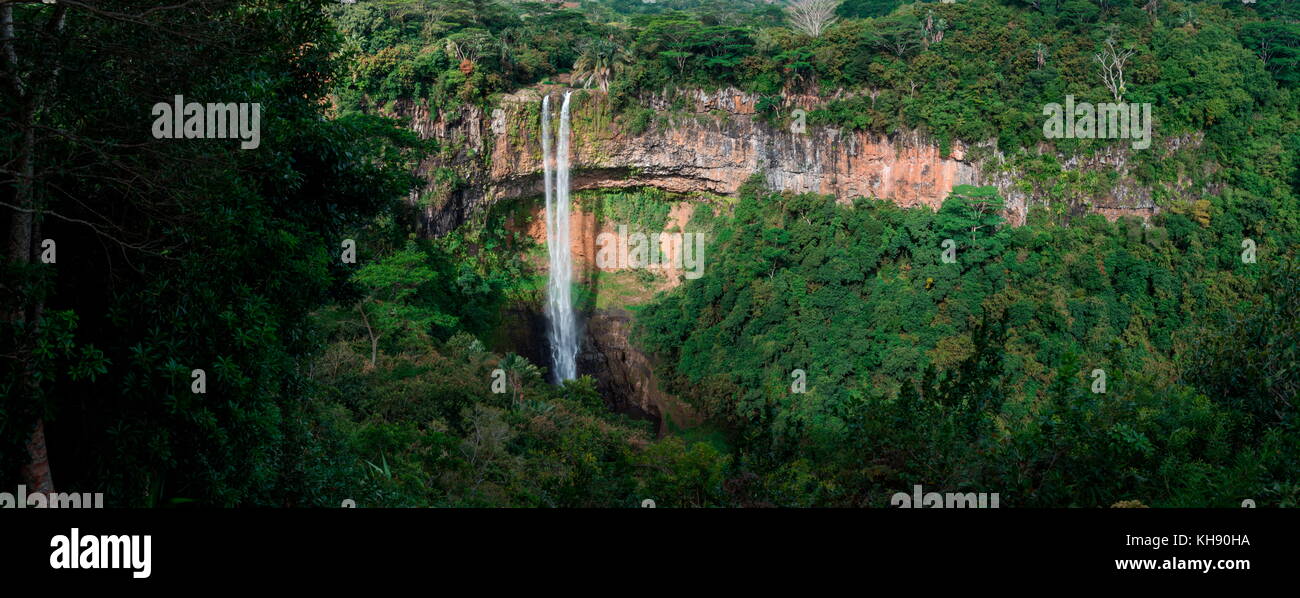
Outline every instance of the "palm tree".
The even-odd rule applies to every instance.
[[[572,68],[574,83],[581,83],[585,89],[594,85],[604,92],[608,92],[609,87],[617,72],[631,63],[631,56],[611,35],[609,38],[592,40],[584,44],[581,53]]]
[[[527,359],[510,352],[501,362],[500,366],[507,374],[511,389],[512,403],[518,401],[522,395],[522,389],[525,383],[532,383],[540,381],[542,377],[541,373],[537,366],[531,363]]]

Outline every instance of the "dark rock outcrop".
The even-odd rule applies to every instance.
[[[578,360],[578,373],[591,375],[595,378],[598,390],[616,412],[655,422],[657,433],[661,432],[663,394],[659,389],[650,358],[630,343],[631,314],[622,310],[598,310],[584,317],[584,328]]]

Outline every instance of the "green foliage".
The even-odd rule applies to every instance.
[[[12,460],[25,458],[21,434],[43,415],[59,490],[104,492],[111,505],[164,505],[178,497],[216,506],[310,504],[339,500],[328,491],[338,471],[325,446],[313,443],[301,360],[315,348],[307,315],[326,301],[345,276],[338,245],[371,219],[390,209],[415,181],[408,173],[422,150],[413,136],[369,115],[325,120],[318,102],[338,65],[333,57],[338,42],[319,2],[257,2],[237,6],[205,4],[192,11],[152,11],[143,23],[68,7],[67,44],[48,47],[44,55],[22,46],[20,55],[60,72],[58,93],[47,95],[34,118],[41,236],[58,240],[59,260],[20,277],[4,277],[5,295],[18,299],[33,316],[15,330],[6,316],[3,352],[22,358],[0,360],[0,388],[4,389],[4,485],[12,486],[18,471]],[[235,140],[153,140],[148,106],[175,94],[192,101],[257,102],[263,105],[260,148],[245,152]],[[23,150],[12,135],[26,126],[16,99],[5,94],[3,161],[11,164]],[[58,7],[38,4],[16,11],[16,27],[25,45]],[[206,372],[206,395],[191,392],[191,370]],[[0,193],[11,204],[11,182]]]
[[[505,4],[491,0],[414,0],[407,2],[362,2],[336,5],[330,10],[352,53],[347,81],[335,89],[342,110],[372,110],[398,99],[425,98],[434,109],[450,114],[463,103],[484,103],[491,94],[536,81],[572,67],[579,56],[578,49],[618,40],[619,29],[592,25],[579,13],[546,3]]]
[[[718,496],[726,459],[706,443],[687,446],[679,441],[651,442],[647,428],[610,412],[588,376],[557,387],[546,384],[541,369],[516,354],[501,356],[488,352],[480,341],[462,330],[441,343],[428,335],[412,335],[405,346],[380,348],[373,359],[367,333],[356,326],[328,324],[342,310],[324,312],[324,329],[330,331],[329,346],[314,360],[312,384],[319,397],[314,408],[320,412],[316,420],[331,427],[320,431],[352,474],[339,489],[363,506],[539,506],[554,507],[637,506],[645,496],[676,505],[712,504]],[[416,274],[411,280],[429,280],[431,270],[419,252],[408,249],[396,253],[356,277],[364,287],[379,280],[410,290],[409,280],[385,277],[401,266]],[[418,308],[419,294],[396,291],[406,302],[397,312]],[[456,326],[466,328],[482,327],[471,318],[457,313]],[[425,317],[418,314],[393,323],[407,327]]]
[[[601,0],[572,11],[552,3],[479,0],[199,2],[192,11],[146,11],[139,20],[32,2],[14,5],[18,74],[53,92],[37,102],[8,92],[0,103],[3,224],[35,214],[33,230],[60,243],[58,266],[9,257],[0,276],[0,482],[12,488],[33,422],[45,421],[61,491],[105,491],[111,505],[334,505],[349,497],[364,506],[634,506],[791,505],[884,506],[890,494],[918,483],[937,490],[998,492],[1014,506],[1104,506],[1131,499],[1158,506],[1229,506],[1248,496],[1285,507],[1300,504],[1297,408],[1298,235],[1297,14],[1294,3],[1172,2],[1149,14],[1135,3],[847,0],[839,22],[817,39],[791,32],[779,7],[763,2]],[[768,125],[784,126],[792,93],[829,98],[808,113],[809,124],[890,134],[916,128],[948,154],[961,142],[995,141],[1019,187],[1047,193],[1050,206],[1029,206],[1029,226],[1008,228],[993,189],[960,185],[936,213],[860,197],[847,206],[817,195],[772,194],[758,173],[729,200],[701,204],[689,226],[710,232],[705,275],[662,295],[637,315],[642,342],[657,354],[664,384],[710,418],[705,427],[653,439],[648,425],[611,414],[591,378],[547,386],[542,368],[517,354],[490,353],[482,340],[500,332],[503,309],[540,298],[523,256],[534,246],[518,229],[525,202],[495,204],[443,239],[414,239],[403,197],[422,182],[409,174],[429,151],[456,154],[376,116],[420,104],[453,121],[468,103],[489,108],[495,94],[562,77],[603,90],[577,96],[604,116],[577,125],[607,130],[612,105],[624,132],[643,133],[658,123],[648,95],[681,110],[688,90],[735,87],[759,96],[755,110]],[[1115,187],[1114,175],[1075,171],[1057,153],[1087,156],[1113,147],[1110,141],[1060,140],[1041,153],[1041,106],[1072,94],[1082,102],[1109,99],[1092,58],[1107,37],[1134,51],[1123,98],[1155,105],[1159,146],[1131,156],[1131,167],[1164,211],[1147,223],[1084,215],[1082,199]],[[263,105],[261,148],[248,153],[227,139],[153,140],[147,107],[179,93],[192,101],[257,102]],[[659,231],[668,220],[668,196],[650,189],[584,192],[578,200],[601,219]],[[32,35],[61,7],[73,11],[63,45]],[[463,191],[472,179],[445,167],[425,173],[444,189]],[[1246,237],[1260,246],[1258,264],[1239,259]],[[338,259],[343,240],[357,241],[357,264]],[[789,391],[796,368],[808,374],[806,394]],[[194,369],[207,372],[207,393],[190,391]],[[1091,391],[1093,370],[1107,373],[1106,393]],[[956,264],[941,259],[948,239],[955,241]],[[127,15],[143,3],[123,0],[111,6]],[[31,159],[31,177],[9,169]]]
[[[577,199],[582,209],[594,215],[598,222],[605,222],[617,225],[627,225],[632,232],[661,231],[665,229],[671,207],[668,193],[655,188],[648,187],[639,189],[578,192]]]
[[[361,289],[362,298],[355,308],[368,335],[383,343],[388,352],[399,353],[421,346],[430,339],[444,340],[459,330],[482,334],[494,324],[492,318],[499,308],[500,294],[491,281],[482,278],[464,262],[456,262],[434,248],[412,242],[407,247],[364,266],[354,275],[353,280]]]
[[[1300,290],[1300,264],[1293,261],[1272,262],[1267,275],[1260,280],[1259,292],[1244,296],[1244,307],[1210,316],[1206,331],[1194,340],[1194,349],[1186,355],[1190,380],[1208,396],[1224,406],[1251,415],[1252,431],[1259,433],[1276,426],[1294,426],[1297,422],[1297,393],[1300,389]]]
[[[1279,503],[1294,500],[1295,416],[1295,270],[1281,253],[1258,265],[1243,264],[1236,252],[1188,251],[1186,247],[1235,247],[1242,234],[1238,224],[1216,231],[1174,214],[1150,229],[1090,217],[1078,226],[1003,228],[997,215],[1002,202],[990,189],[959,186],[936,214],[862,199],[849,208],[819,196],[763,193],[751,185],[730,216],[717,222],[706,275],[640,311],[643,341],[662,356],[667,386],[729,429],[738,442],[729,477],[758,477],[748,499],[788,505],[886,506],[889,495],[918,483],[937,490],[1000,492],[1003,504],[1026,506],[1104,506],[1134,498],[1153,505],[1231,505],[1242,496],[1270,496]],[[1275,248],[1299,246],[1294,229],[1273,231],[1262,244]],[[942,239],[958,240],[957,263],[942,263]],[[791,393],[791,373],[798,368],[807,374],[807,393]],[[1096,368],[1107,374],[1106,393],[1093,393],[1090,374]],[[1184,353],[1192,338],[1199,350]]]
[[[1071,95],[1081,102],[1110,101],[1094,58],[1108,38],[1134,53],[1127,64],[1124,101],[1153,104],[1155,146],[1125,157],[1137,181],[1154,188],[1157,203],[1167,207],[1188,188],[1219,184],[1206,160],[1235,171],[1294,170],[1294,164],[1277,164],[1277,141],[1295,146],[1297,14],[1286,3],[1246,6],[1230,2],[1182,2],[1152,12],[1130,4],[1087,0],[1052,3],[969,0],[954,3],[853,0],[839,4],[840,20],[816,39],[792,32],[777,6],[729,2],[726,18],[715,1],[674,0],[651,4],[618,0],[584,4],[585,15],[542,3],[450,2],[371,2],[335,8],[338,22],[358,50],[349,82],[336,88],[341,109],[369,111],[397,99],[420,99],[453,120],[463,102],[490,103],[490,95],[570,73],[573,84],[605,89],[632,134],[646,131],[654,119],[644,106],[650,96],[673,100],[673,91],[733,87],[761,96],[755,110],[766,123],[781,126],[795,105],[782,98],[801,92],[825,98],[807,114],[809,124],[888,134],[914,130],[927,134],[946,156],[956,145],[994,142],[1006,159],[1002,166],[1028,188],[1061,190],[1055,200],[1072,208],[1114,186],[1113,178],[1076,176],[1037,150],[1044,142],[1061,154],[1086,156],[1115,149],[1117,140],[1043,139],[1042,107]]]

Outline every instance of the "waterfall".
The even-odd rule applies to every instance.
[[[558,138],[552,162],[549,95],[543,98],[541,115],[544,177],[549,265],[546,312],[553,369],[557,382],[575,378],[577,346],[576,318],[572,302],[572,279],[573,271],[570,241],[569,153],[570,139],[570,92],[566,92],[561,108]]]

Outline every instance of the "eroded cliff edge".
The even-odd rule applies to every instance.
[[[642,113],[653,116],[639,125],[626,113],[614,119],[608,98],[596,91],[575,91],[572,185],[577,189],[652,186],[675,192],[700,191],[731,195],[754,173],[762,172],[770,189],[828,194],[845,203],[859,196],[885,198],[905,207],[924,205],[937,208],[956,184],[995,185],[1006,202],[1006,218],[1013,224],[1024,224],[1029,205],[1067,201],[1073,211],[1092,210],[1113,219],[1124,214],[1147,218],[1158,210],[1150,190],[1135,182],[1123,147],[1084,158],[1061,158],[1064,169],[1105,173],[1111,179],[1102,192],[1087,196],[1051,197],[1053,191],[1025,185],[990,143],[973,147],[954,141],[945,153],[936,141],[916,132],[885,135],[808,125],[800,132],[766,123],[757,113],[758,96],[729,88],[713,92],[695,91],[637,99]],[[526,88],[503,97],[489,112],[474,105],[436,115],[421,103],[409,101],[394,103],[389,112],[406,120],[422,137],[437,139],[443,150],[421,163],[420,172],[430,182],[427,188],[413,192],[410,200],[419,207],[426,234],[439,235],[462,223],[471,213],[500,199],[542,195],[539,115],[541,94],[563,92],[563,88]],[[811,97],[786,97],[787,108],[815,108],[821,100]],[[1154,151],[1172,151],[1199,141],[1184,138]]]

